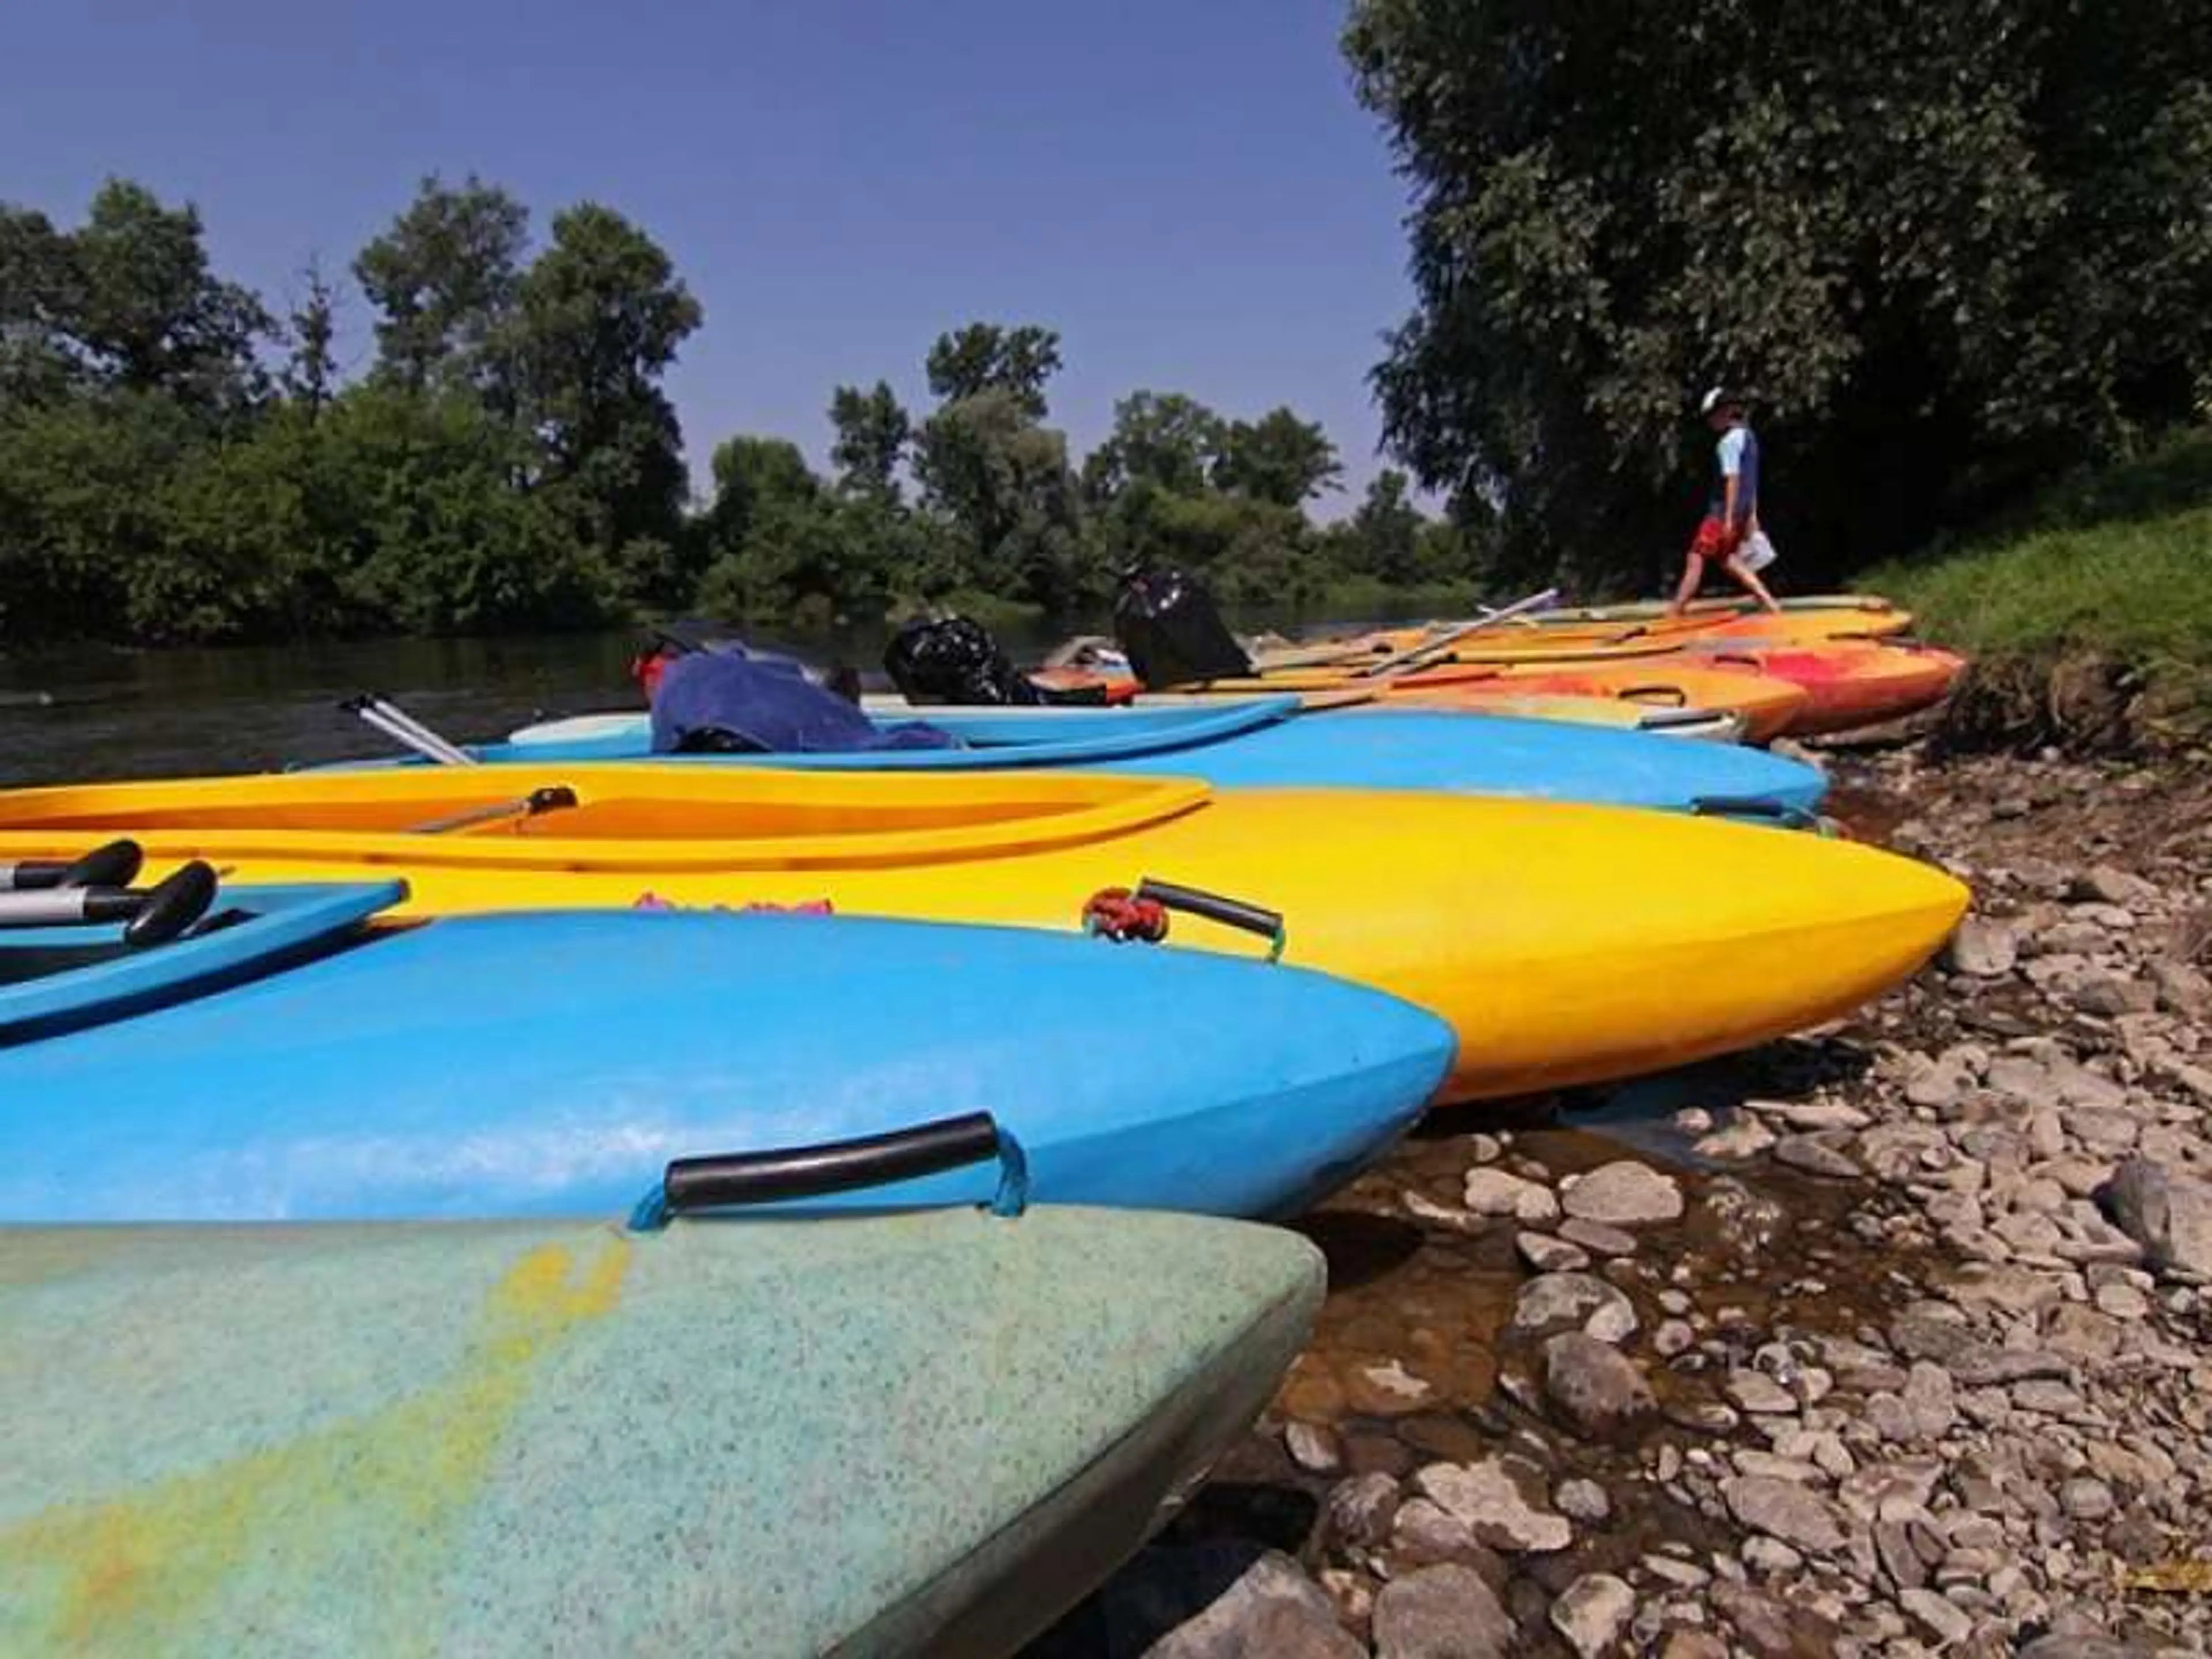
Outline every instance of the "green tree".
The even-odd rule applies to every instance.
[[[961,533],[964,582],[994,595],[1026,600],[1056,614],[1073,610],[1100,586],[1087,564],[1076,481],[1068,466],[1065,434],[1038,424],[1033,403],[1012,387],[994,386],[945,404],[923,423],[915,443],[915,470],[927,504],[945,514]]]
[[[1408,498],[1409,477],[1401,470],[1384,469],[1371,480],[1366,495],[1352,518],[1349,552],[1353,571],[1393,584],[1407,584],[1421,579],[1421,538],[1425,520]]]
[[[830,456],[838,471],[840,487],[850,493],[897,498],[896,470],[912,435],[912,420],[887,382],[880,380],[868,392],[842,385],[834,391],[830,414],[836,433]]]
[[[1415,195],[1412,266],[1419,301],[1375,374],[1390,446],[1426,485],[1494,498],[1509,568],[1608,578],[1674,556],[1695,513],[1709,445],[1692,407],[1704,385],[1724,378],[1753,392],[1768,443],[1770,495],[1801,574],[1910,543],[2063,459],[2185,416],[2212,362],[2212,35],[2191,0],[2089,10],[2065,0],[1989,0],[1899,11],[1863,0],[1814,7],[1669,0],[1630,9],[1534,8],[1492,0],[1357,0],[1345,38],[1362,99],[1383,118]]]
[[[311,422],[334,396],[340,374],[335,352],[337,292],[316,261],[311,260],[301,276],[306,289],[286,319],[286,331],[291,345],[279,383],[287,398],[304,410]]]
[[[1044,386],[1061,366],[1058,333],[1033,325],[1011,327],[978,322],[939,337],[927,356],[926,369],[930,392],[945,403],[957,403],[992,391],[1006,392],[1030,419],[1041,421],[1048,410]]]
[[[689,575],[678,559],[686,484],[678,422],[659,383],[685,337],[699,326],[703,313],[661,248],[618,213],[587,203],[556,216],[550,245],[530,265],[519,285],[509,331],[525,420],[544,453],[546,475],[580,515],[581,534],[612,564],[630,573],[636,598],[672,601]]]
[[[448,186],[434,173],[421,179],[415,199],[386,231],[363,247],[354,264],[354,276],[368,300],[382,313],[376,325],[379,374],[410,388],[469,387],[504,407],[512,402],[504,330],[520,293],[522,258],[528,242],[528,211],[501,187],[484,184],[472,173],[459,187]]]
[[[1297,507],[1322,491],[1337,487],[1342,467],[1334,445],[1320,425],[1303,421],[1287,408],[1278,408],[1255,422],[1231,422],[1222,437],[1219,453],[1212,471],[1213,487],[1282,507]]]
[[[1139,481],[1172,493],[1194,495],[1204,493],[1224,443],[1225,428],[1218,415],[1184,394],[1139,391],[1115,403],[1113,432],[1086,459],[1083,471],[1085,497],[1095,504],[1108,501]]]

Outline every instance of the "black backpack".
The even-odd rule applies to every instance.
[[[1195,682],[1249,677],[1255,672],[1244,650],[1227,628],[1202,585],[1184,571],[1170,568],[1127,576],[1115,601],[1114,623],[1116,637],[1137,679],[1147,688],[1160,689]]]
[[[964,706],[1102,705],[1106,700],[1104,690],[1093,688],[1063,691],[1039,686],[1018,671],[987,629],[971,619],[957,616],[941,619],[916,617],[903,624],[884,650],[884,668],[896,687],[910,702]]]

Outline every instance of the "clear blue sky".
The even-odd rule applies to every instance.
[[[888,377],[913,405],[923,401],[920,360],[937,332],[970,319],[1038,322],[1060,331],[1066,367],[1053,389],[1054,415],[1081,452],[1107,429],[1115,398],[1137,387],[1186,392],[1231,415],[1287,404],[1326,425],[1343,451],[1354,489],[1376,470],[1376,421],[1364,380],[1384,330],[1407,308],[1402,192],[1376,125],[1355,103],[1337,44],[1344,0],[792,0],[679,5],[663,0],[382,0],[374,5],[270,0],[104,0],[13,8],[0,65],[0,195],[74,223],[101,177],[116,172],[200,206],[219,267],[283,305],[311,253],[336,270],[407,202],[420,175],[478,173],[517,192],[541,228],[556,207],[590,197],[629,214],[666,246],[708,314],[671,379],[696,471],[714,441],[738,430],[786,434],[821,459],[832,386]],[[345,319],[349,355],[365,361],[370,318],[356,294]]]

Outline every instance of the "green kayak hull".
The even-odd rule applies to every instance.
[[[0,1497],[0,1652],[118,1655],[988,1654],[1012,1652],[1090,1591],[1162,1522],[1267,1401],[1310,1328],[1324,1282],[1319,1254],[1292,1233],[1195,1216],[1042,1207],[1011,1220],[964,1209],[802,1223],[684,1222],[652,1235],[587,1222],[0,1229],[0,1417],[8,1443]]]

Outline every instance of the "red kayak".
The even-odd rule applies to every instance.
[[[1929,646],[1884,642],[1814,647],[1685,647],[1712,666],[1787,680],[1806,690],[1808,700],[1786,728],[1792,736],[1826,733],[1887,721],[1932,707],[1946,696],[1966,666],[1966,659],[1955,653]]]

